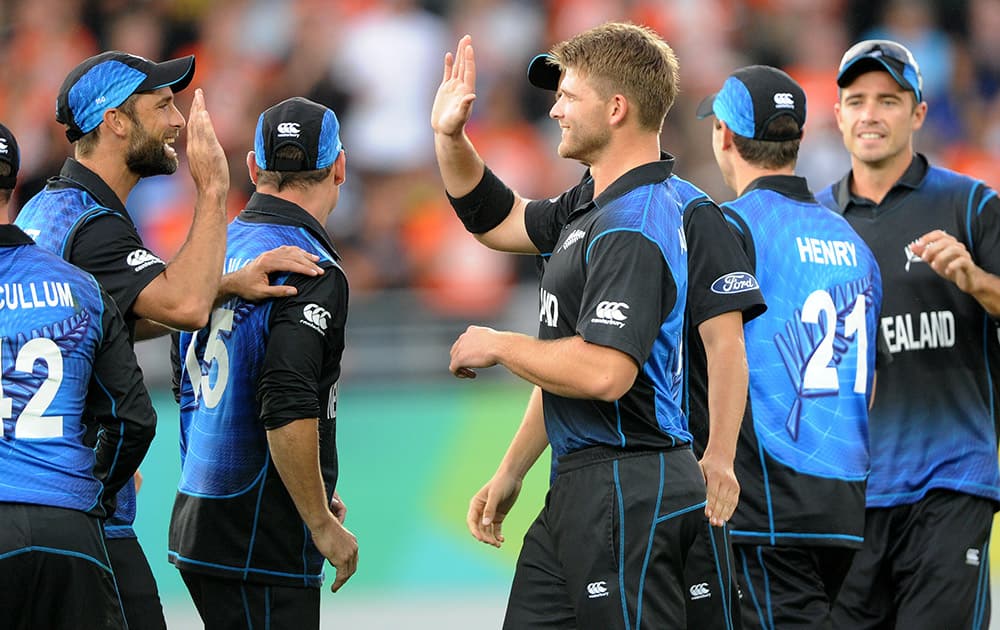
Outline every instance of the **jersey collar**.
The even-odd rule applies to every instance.
[[[929,169],[929,162],[923,154],[916,152],[910,164],[879,205],[884,205],[891,200],[895,199],[898,195],[918,188],[923,182]],[[851,205],[863,205],[874,206],[871,200],[851,194],[850,183],[853,171],[849,171],[845,176],[834,185],[834,196],[838,209],[842,215]]]
[[[12,247],[24,245],[34,245],[35,243],[31,238],[18,227],[12,224],[4,224],[0,226],[0,247]]]
[[[593,207],[601,207],[633,190],[642,186],[663,182],[671,177],[674,164],[674,157],[661,151],[660,160],[641,165],[632,169],[621,176],[610,185],[596,198],[587,202],[575,210],[570,216],[588,210]],[[593,179],[588,169],[584,176],[585,181],[593,192]]]
[[[801,177],[790,175],[770,175],[760,177],[754,180],[746,187],[741,197],[754,190],[770,190],[793,199],[810,203],[816,203],[815,197],[808,187],[807,181]]]
[[[275,196],[264,193],[254,192],[238,218],[250,223],[271,223],[301,227],[305,229],[325,246],[335,261],[339,261],[340,257],[332,243],[326,230],[315,218],[298,205]]]
[[[73,158],[67,158],[58,176],[50,179],[49,183],[55,185],[60,184],[86,190],[103,206],[120,214],[131,222],[131,218],[122,202],[114,192],[101,177]]]

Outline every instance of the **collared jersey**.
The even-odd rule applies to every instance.
[[[766,307],[749,262],[718,207],[708,195],[689,182],[671,173],[669,180],[680,201],[685,239],[688,247],[688,282],[684,337],[682,348],[684,358],[682,406],[697,456],[703,453],[708,437],[707,367],[704,347],[696,327],[707,320],[726,312],[741,311],[745,322],[765,311]],[[554,199],[530,201],[526,209],[525,224],[529,235],[545,261],[556,247],[570,214],[593,199],[593,180],[587,171],[579,184]],[[673,161],[669,155],[662,154],[664,160]]]
[[[130,339],[134,342],[136,316],[132,310],[134,302],[143,289],[165,269],[165,263],[146,249],[129,214],[117,196],[100,177],[72,158],[68,158],[59,175],[50,179],[44,189],[25,204],[14,222],[41,246],[94,276],[103,288],[115,301],[126,323]],[[126,484],[119,493],[116,511],[106,524],[105,532],[109,538],[136,537],[132,527],[135,517],[136,501],[134,484]]]
[[[910,251],[909,244],[931,230],[943,229],[965,245],[976,264],[993,275],[1000,275],[1000,203],[995,192],[982,182],[930,164],[917,153],[908,169],[879,205],[850,193],[850,173],[817,196],[823,204],[843,215],[873,250],[880,265],[885,292],[879,328],[893,360],[879,372],[877,390],[869,421],[872,468],[867,491],[868,507],[885,507],[915,503],[933,489],[945,489],[1000,501],[1000,472],[997,460],[997,366],[1000,359],[996,324],[976,300],[939,275]]]
[[[542,392],[546,430],[555,458],[591,446],[604,445],[630,449],[659,449],[687,443],[691,440],[680,405],[681,373],[680,347],[687,282],[686,250],[680,212],[681,200],[670,179],[672,161],[664,160],[632,169],[595,199],[584,201],[570,212],[551,248],[539,247],[548,256],[540,286],[539,339],[550,340],[579,334],[588,342],[615,348],[632,357],[640,367],[635,383],[621,399],[613,402],[569,398]],[[545,237],[533,229],[530,215],[525,219],[532,241]],[[529,214],[542,209],[538,205],[528,209]]]
[[[104,517],[104,489],[114,492],[130,479],[153,437],[153,409],[141,381],[122,320],[111,299],[102,293],[96,279],[39,247],[16,226],[0,225],[0,438],[0,502],[27,503],[72,509]],[[104,430],[96,448],[83,442],[89,425],[100,425]]]
[[[741,485],[740,503],[730,522],[734,541],[755,544],[860,546],[863,539],[865,482],[869,469],[867,410],[875,368],[877,326],[882,294],[879,270],[872,252],[844,219],[816,202],[802,177],[765,176],[752,182],[737,199],[720,207],[738,231],[768,302],[768,312],[744,326],[753,421],[742,424],[735,469]]]
[[[195,333],[182,333],[180,341],[181,475],[170,526],[169,558],[178,568],[259,583],[317,587],[322,583],[324,557],[319,553],[271,459],[266,432],[302,418],[318,418],[321,465],[328,498],[332,498],[337,479],[337,455],[335,439],[336,398],[347,313],[347,282],[337,255],[322,226],[297,205],[258,192],[228,229],[226,271],[236,271],[269,249],[292,244],[318,256],[325,273],[315,278],[285,273],[276,275],[271,282],[297,286],[297,296],[251,303],[234,297],[213,312],[209,326]]]

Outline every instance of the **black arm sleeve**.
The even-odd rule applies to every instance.
[[[754,258],[753,244],[748,242],[745,235],[727,221],[723,211],[711,201],[706,201],[686,210],[684,217],[684,226],[688,249],[689,284],[688,289],[688,309],[690,325],[695,328],[706,320],[727,312],[740,311],[746,323],[767,310],[764,299],[754,279],[753,288],[736,292],[722,291],[716,283],[733,274],[754,276]]]
[[[116,303],[120,312],[126,319],[130,318],[134,302],[145,287],[164,271],[166,264],[146,249],[134,227],[125,219],[119,216],[109,214],[99,216],[89,221],[77,230],[69,254],[69,262],[95,276],[103,289],[109,293]]]
[[[586,174],[580,183],[554,198],[541,200],[534,200],[527,203],[525,211],[525,227],[530,239],[541,254],[550,254],[555,250],[563,228],[568,221],[569,215],[582,204],[591,200],[593,195],[593,180]]]
[[[326,274],[313,278],[295,276],[291,282],[300,291],[297,295],[275,301],[270,318],[270,331],[257,390],[261,419],[266,429],[273,429],[302,418],[318,418],[322,421],[334,417],[334,387],[340,375],[340,361],[344,347],[344,333],[347,316],[348,290],[346,278],[338,268],[326,267]]]
[[[87,401],[88,414],[95,418],[101,427],[98,437],[94,474],[104,485],[105,509],[107,515],[114,511],[114,496],[132,477],[145,455],[154,436],[156,420],[155,412],[142,380],[142,373],[130,344],[124,322],[114,300],[103,290],[104,312],[102,319],[103,338],[94,360],[91,384]]]

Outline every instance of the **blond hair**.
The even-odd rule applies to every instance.
[[[609,22],[579,34],[554,46],[550,53],[559,69],[572,68],[588,79],[593,87],[606,99],[618,92],[637,107],[640,127],[659,132],[665,117],[676,97],[678,90],[678,61],[671,47],[653,30],[648,27],[625,22]]]

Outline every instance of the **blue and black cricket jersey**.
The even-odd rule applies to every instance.
[[[284,273],[271,278],[273,284],[293,284],[299,290],[296,296],[252,303],[233,297],[213,312],[208,328],[180,335],[181,378],[180,382],[182,471],[170,525],[169,558],[179,569],[252,582],[317,588],[322,582],[324,558],[318,551],[270,457],[266,432],[302,418],[319,418],[320,462],[329,500],[337,482],[337,455],[335,438],[336,398],[347,313],[347,280],[337,262],[339,258],[321,225],[297,205],[258,192],[228,229],[226,272],[237,271],[271,248],[292,244],[318,256],[325,273],[314,278]]]
[[[105,488],[113,493],[130,479],[153,438],[154,417],[119,313],[94,278],[39,247],[16,226],[0,225],[0,417],[2,424],[0,463],[0,503],[23,503],[66,508],[104,517]],[[96,446],[85,444],[84,437],[91,425],[103,428]]]
[[[733,541],[751,544],[860,546],[863,539],[865,483],[869,472],[867,412],[875,369],[877,323],[882,297],[880,272],[871,251],[843,218],[817,203],[802,177],[770,176],[755,179],[737,199],[720,206],[740,236],[768,304],[767,313],[745,325],[752,421],[743,423],[735,468],[742,487],[739,505],[731,521]]]
[[[1000,203],[995,192],[980,181],[929,164],[925,157],[917,153],[908,169],[879,204],[850,193],[850,173],[818,195],[821,202],[844,216],[873,250],[881,268],[885,292],[879,328],[893,361],[879,372],[875,401],[869,417],[872,469],[867,491],[868,507],[887,507],[916,503],[933,489],[950,490],[1000,501],[1000,475],[997,458],[997,369],[999,358],[997,324],[975,299],[941,276],[910,251],[910,242],[937,228],[952,234],[967,248],[976,264],[991,274],[1000,275]]]
[[[100,177],[70,157],[65,163],[59,176],[51,178],[44,189],[25,204],[15,222],[41,246],[94,276],[103,288],[114,300],[126,323],[130,338],[133,342],[136,317],[132,309],[134,302],[145,287],[165,269],[165,263],[146,249],[129,214],[117,196]],[[105,533],[108,538],[135,537],[133,526],[136,508],[134,484],[126,484],[119,493],[116,511],[106,524]]]
[[[715,202],[699,188],[671,172],[670,182],[682,205],[683,227],[687,245],[688,279],[684,332],[682,346],[684,358],[682,407],[693,441],[696,456],[701,456],[707,443],[709,430],[708,408],[707,365],[704,347],[697,329],[701,323],[725,312],[740,311],[745,322],[763,313],[766,306],[746,255]],[[577,185],[555,198],[530,201],[526,210],[525,222],[529,235],[545,260],[554,249],[570,214],[593,198],[593,181],[588,171]],[[661,153],[661,159],[673,161],[669,154]]]
[[[548,258],[541,281],[539,339],[556,339],[579,334],[588,342],[615,348],[631,356],[640,367],[634,386],[619,401],[611,402],[567,398],[544,392],[543,405],[547,433],[555,458],[590,446],[609,446],[626,449],[661,449],[690,443],[691,437],[680,404],[682,370],[680,349],[687,284],[687,263],[681,213],[683,202],[671,179],[672,160],[662,160],[628,171],[594,200],[574,196],[581,186],[563,195],[564,206],[575,205],[552,241],[558,218],[537,204],[529,207],[525,222],[532,240]]]

